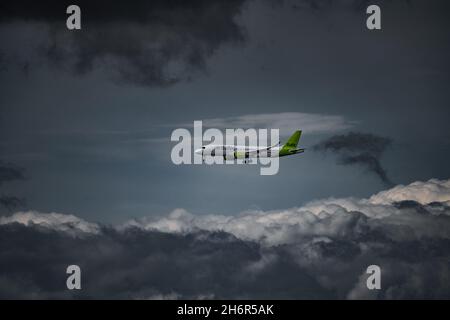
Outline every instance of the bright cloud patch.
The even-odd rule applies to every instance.
[[[399,185],[389,190],[378,193],[370,198],[370,202],[374,204],[389,204],[400,201],[411,200],[424,204],[428,204],[434,202],[450,202],[450,180],[444,180],[432,179],[426,182],[417,181],[406,186]]]
[[[222,128],[238,128],[247,129],[249,128],[280,129],[282,135],[288,135],[296,130],[300,129],[311,134],[318,133],[326,133],[339,131],[351,128],[355,123],[341,116],[333,115],[294,112],[282,112],[280,113],[258,114],[251,114],[233,117],[204,119],[203,123],[205,127]]]
[[[366,228],[379,228],[383,226],[396,226],[408,229],[411,233],[391,234],[395,238],[408,237],[437,236],[450,239],[450,223],[447,218],[450,214],[450,209],[446,203],[450,198],[450,180],[442,181],[433,179],[427,182],[416,182],[406,186],[397,186],[389,190],[381,192],[367,199],[342,198],[337,200],[333,198],[314,201],[300,207],[282,210],[266,211],[251,211],[242,213],[236,216],[210,215],[194,215],[182,209],[177,209],[167,216],[158,219],[148,218],[128,222],[125,226],[132,226],[149,230],[156,230],[164,232],[191,232],[197,230],[224,231],[244,240],[259,241],[267,245],[276,245],[296,242],[299,237],[310,236],[323,236],[334,237],[344,234],[366,232]],[[429,215],[434,215],[436,219],[430,219]],[[361,226],[357,229],[355,223]]]
[[[18,212],[8,217],[0,217],[0,225],[15,223],[18,223],[27,226],[37,226],[54,230],[68,233],[74,236],[85,234],[98,234],[100,231],[99,225],[85,221],[73,215],[54,213],[40,213],[33,211],[29,211],[27,212]]]

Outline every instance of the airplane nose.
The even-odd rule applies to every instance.
[[[202,153],[202,149],[196,149],[194,152],[197,154],[201,154]]]

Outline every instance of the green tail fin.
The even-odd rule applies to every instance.
[[[297,149],[297,147],[298,143],[301,136],[302,131],[300,130],[296,130],[288,140],[282,147],[280,151],[280,156],[284,155],[293,154],[290,152]]]
[[[301,136],[302,131],[300,130],[296,130],[292,136],[291,136],[283,147],[293,148],[297,148],[298,143]]]

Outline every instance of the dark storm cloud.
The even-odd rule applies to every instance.
[[[0,161],[0,188],[4,182],[5,183],[17,180],[25,180],[24,169],[21,168],[10,163],[4,163]],[[9,211],[13,209],[20,206],[24,206],[25,202],[24,200],[14,196],[0,195],[0,206],[6,207]]]
[[[77,1],[81,9],[82,29],[77,31],[68,31],[66,27],[66,8],[73,2],[65,1],[11,1],[0,5],[0,22],[6,26],[9,22],[32,23],[43,23],[49,28],[48,37],[39,44],[39,52],[52,64],[79,74],[90,72],[97,68],[103,68],[110,71],[115,80],[139,85],[158,86],[167,86],[182,80],[187,80],[198,72],[206,70],[206,61],[222,45],[228,43],[238,43],[244,41],[244,34],[236,19],[242,8],[245,0],[220,0],[162,1],[133,1],[132,3],[123,1]],[[24,52],[25,58],[31,61],[36,52]]]
[[[303,207],[273,212],[245,213],[233,217],[213,216],[195,216],[179,211],[151,223],[135,222],[118,227],[102,226],[86,222],[73,216],[59,214],[17,213],[12,216],[0,218],[0,298],[131,298],[135,299],[160,298],[345,298],[354,299],[449,298],[448,263],[450,256],[450,208],[443,202],[433,200],[450,198],[450,181],[431,180],[394,188],[375,195],[369,199],[336,199],[320,200]],[[82,268],[82,291],[65,290],[65,268],[72,263]],[[366,286],[366,268],[373,264],[380,266],[382,273],[382,290],[368,290]],[[422,194],[425,204],[405,199]],[[404,200],[389,202],[391,198]]]
[[[20,207],[25,205],[25,200],[14,196],[6,196],[2,195],[1,197],[0,195],[0,205],[5,207],[6,208],[11,211],[12,210],[15,208]]]
[[[387,185],[393,185],[382,165],[380,160],[387,147],[391,145],[392,141],[390,138],[382,137],[371,134],[368,134],[356,132],[352,132],[342,135],[337,135],[320,142],[313,147],[313,150],[326,152],[327,151],[331,152],[337,155],[338,163],[344,165],[359,165],[365,168],[369,172],[373,173],[377,176]]]
[[[364,11],[369,5],[374,4],[381,6],[387,3],[392,3],[392,0],[378,0],[375,4],[371,1],[367,0],[350,0],[346,1],[338,0],[301,0],[297,1],[293,1],[292,8],[296,10],[309,9],[319,12],[324,11],[331,8],[341,7],[356,11]],[[410,4],[412,0],[403,0],[402,3]],[[281,4],[286,1],[280,0]]]
[[[305,287],[316,293],[323,291],[314,279],[305,274],[291,259],[285,255],[286,262],[280,261],[261,275],[250,279],[246,277],[246,268],[262,259],[259,244],[242,241],[229,234],[222,232],[197,232],[185,235],[177,235],[134,229],[121,232],[106,227],[102,228],[102,234],[77,239],[55,231],[48,231],[34,227],[26,227],[16,224],[0,226],[0,262],[0,298],[122,298],[145,299],[170,297],[181,298],[208,298],[259,297],[308,296],[307,292],[302,293]],[[78,292],[71,292],[65,289],[65,270],[68,264],[79,264],[83,273],[83,289]],[[271,285],[276,284],[287,289],[282,292],[271,292]],[[296,281],[300,286],[289,286],[289,281]],[[279,269],[285,269],[286,273],[279,273]],[[260,281],[267,277],[268,282]]]
[[[23,180],[25,179],[24,170],[21,168],[13,164],[9,163],[5,163],[0,161],[0,186],[5,182],[10,182],[16,180]]]

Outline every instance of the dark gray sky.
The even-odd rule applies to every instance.
[[[278,298],[295,299],[448,299],[450,295],[449,270],[450,244],[450,152],[449,1],[375,1],[382,9],[382,30],[370,31],[365,27],[367,1],[200,0],[108,1],[78,0],[82,13],[82,30],[69,32],[65,26],[67,1],[14,1],[0,4],[0,274],[0,298],[38,299],[93,298],[148,299]],[[173,165],[170,158],[172,130],[181,127],[189,128],[195,119],[220,128],[280,128],[283,141],[296,129],[304,130],[299,146],[307,148],[304,154],[282,158],[278,175],[262,177],[258,166]],[[66,267],[74,263],[82,268],[82,290],[66,290]],[[376,264],[381,270],[381,290],[368,290],[366,267]]]
[[[178,207],[196,214],[233,214],[250,209],[268,210],[293,207],[318,198],[337,197],[366,197],[386,188],[382,181],[362,167],[338,165],[335,156],[307,150],[303,155],[281,159],[279,175],[260,176],[258,166],[174,166],[170,160],[172,130],[196,120],[216,119],[225,123],[232,117],[253,116],[291,112],[316,119],[310,130],[304,129],[301,146],[307,148],[333,135],[354,131],[390,138],[392,142],[382,156],[381,161],[391,180],[397,184],[433,178],[447,179],[450,175],[450,131],[448,126],[450,93],[449,62],[450,49],[449,6],[448,1],[377,1],[382,10],[382,31],[370,31],[365,28],[365,1],[319,1],[312,5],[307,1],[243,1],[197,1],[187,4],[182,1],[127,4],[127,11],[120,5],[80,3],[82,11],[82,31],[68,31],[65,27],[65,6],[42,1],[27,8],[11,3],[0,11],[0,89],[0,160],[25,169],[26,179],[1,183],[1,193],[26,198],[26,208],[43,212],[72,213],[91,221],[120,222],[135,217],[165,214]],[[335,116],[343,127],[327,126],[321,130],[313,130],[329,116]],[[281,128],[285,137],[289,130]]]

